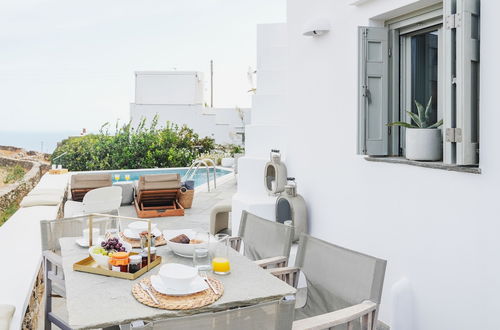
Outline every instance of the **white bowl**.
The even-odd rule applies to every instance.
[[[100,254],[96,254],[91,251],[97,246],[93,246],[88,249],[90,255],[99,266],[106,269],[109,269],[109,256],[107,256]],[[125,247],[126,252],[130,252],[132,249],[132,245],[129,243],[120,240],[119,242]],[[96,245],[99,246],[101,245]]]
[[[136,221],[129,224],[128,227],[132,232],[134,234],[138,236],[139,236],[140,233],[148,230],[148,223],[146,222],[140,221]],[[157,225],[153,223],[151,223],[151,230],[152,232],[155,228],[156,230]]]
[[[192,258],[195,249],[203,247],[208,248],[208,242],[206,242],[195,244],[187,244],[171,242],[170,239],[182,234],[186,235],[190,239],[194,239],[196,235],[196,232],[192,230],[187,229],[185,230],[165,230],[163,233],[164,237],[167,242],[167,245],[171,248],[174,253],[178,255],[183,257]]]
[[[198,277],[198,272],[196,268],[184,265],[183,264],[169,263],[161,267],[158,274],[163,283],[166,288],[170,288],[180,290],[185,290],[189,288],[194,279]]]

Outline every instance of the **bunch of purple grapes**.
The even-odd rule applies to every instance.
[[[108,251],[110,251],[114,250],[118,252],[124,252],[126,251],[124,246],[119,242],[118,238],[110,238],[106,241],[101,242],[101,247],[102,247]]]

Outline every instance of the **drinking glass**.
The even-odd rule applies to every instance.
[[[128,181],[130,180],[130,175],[128,174],[125,175],[125,180]]]
[[[229,239],[229,235],[225,234],[216,234],[215,236],[216,244],[214,254],[212,261],[212,269],[215,274],[225,275],[230,273],[230,263],[228,257]]]
[[[208,247],[199,247],[194,249],[193,254],[193,266],[199,270],[200,271],[207,271],[211,270],[211,266],[209,252]]]
[[[119,181],[121,177],[120,174],[115,174],[114,177],[115,181]]]

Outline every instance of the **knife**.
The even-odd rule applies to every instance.
[[[159,304],[159,303],[157,299],[155,298],[150,289],[148,286],[141,282],[139,282],[139,283],[141,287],[151,298],[158,306]]]

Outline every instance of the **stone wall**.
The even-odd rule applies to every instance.
[[[13,159],[5,157],[0,157],[0,166],[12,166],[19,165],[28,170],[24,177],[19,181],[15,183],[0,187],[0,212],[4,211],[9,206],[15,203],[19,203],[26,194],[34,188],[34,187],[39,181],[42,175],[48,170],[49,166],[46,164],[42,164],[37,162]]]

